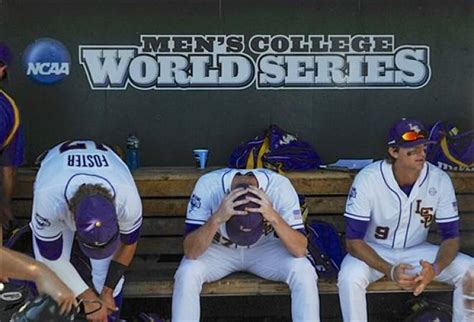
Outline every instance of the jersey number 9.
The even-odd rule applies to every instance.
[[[375,235],[374,235],[376,239],[387,239],[389,231],[389,227],[387,227],[377,226],[375,230]]]

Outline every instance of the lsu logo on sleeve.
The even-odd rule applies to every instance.
[[[189,212],[191,212],[196,209],[199,209],[201,206],[201,198],[194,194],[191,197],[189,205]]]
[[[41,230],[47,227],[51,226],[51,222],[47,219],[43,217],[37,213],[36,212],[34,216],[36,227],[37,229]]]

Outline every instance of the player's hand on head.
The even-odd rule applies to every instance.
[[[46,271],[41,273],[36,281],[36,285],[40,293],[50,295],[58,304],[60,308],[60,313],[63,315],[69,313],[74,307],[78,305],[74,294],[54,273],[49,271]]]
[[[260,206],[257,208],[247,208],[246,210],[249,212],[257,212],[261,213],[264,218],[270,222],[273,222],[275,216],[280,217],[274,210],[273,205],[271,201],[265,192],[257,187],[252,185],[248,188],[251,193],[255,195],[255,197],[247,197],[248,200],[255,203]]]
[[[245,198],[241,200],[235,200],[237,199],[248,191],[246,188],[237,188],[230,191],[223,199],[218,209],[215,213],[214,216],[218,223],[221,224],[226,222],[234,215],[246,215],[249,213],[246,211],[236,210],[235,208],[248,202]]]
[[[421,272],[420,273],[416,278],[415,280],[416,284],[417,284],[413,294],[417,296],[422,293],[429,283],[436,277],[436,273],[435,272],[432,264],[424,260],[420,260],[420,264],[422,268]]]
[[[414,275],[410,272],[414,267],[408,264],[402,263],[401,264],[397,264],[395,268],[394,269],[393,277],[397,284],[404,289],[411,290],[415,289],[416,282],[415,282],[417,275]]]

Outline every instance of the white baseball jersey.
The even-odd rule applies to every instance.
[[[455,192],[451,181],[448,175],[430,163],[426,162],[408,197],[400,188],[393,174],[392,165],[385,161],[379,161],[368,166],[358,173],[352,185],[346,205],[345,216],[356,220],[369,221],[369,225],[364,240],[393,248],[403,248],[418,245],[426,241],[430,226],[434,219],[438,223],[446,223],[459,220]]]
[[[197,182],[190,200],[187,211],[186,223],[194,225],[203,225],[218,208],[226,194],[230,191],[232,180],[237,173],[245,174],[251,172],[255,175],[259,186],[267,195],[271,201],[276,212],[295,230],[304,229],[297,193],[290,182],[287,178],[270,170],[264,169],[236,169],[224,168],[204,175]],[[265,223],[265,232],[259,240],[254,245],[269,238],[275,238],[271,225]],[[228,245],[229,239],[226,229],[226,224],[221,224],[217,232],[222,236],[220,243]]]
[[[71,238],[76,230],[73,214],[69,209],[69,201],[81,184],[99,184],[111,191],[114,197],[120,232],[122,234],[129,234],[139,229],[142,223],[142,209],[141,200],[133,178],[125,163],[107,146],[90,141],[67,141],[52,148],[42,162],[34,184],[34,194],[32,218],[30,223],[35,239],[46,242],[52,242],[60,239]],[[71,251],[72,242],[64,240],[60,257],[68,261]],[[103,266],[108,266],[110,259],[96,260],[91,262],[97,264],[95,272],[107,273]],[[85,284],[79,285],[68,284],[77,293]],[[35,242],[35,255],[42,257]],[[101,276],[97,279],[105,280],[105,276]]]

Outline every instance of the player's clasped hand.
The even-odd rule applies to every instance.
[[[113,309],[108,307],[106,303],[102,301],[97,299],[96,301],[85,301],[84,304],[86,314],[88,322],[106,322],[108,321],[107,314],[108,313],[108,309]]]
[[[415,281],[417,284],[413,294],[417,296],[422,293],[428,284],[435,278],[436,274],[433,268],[432,264],[424,260],[420,260],[420,264],[422,268],[422,270],[418,276],[416,277]]]
[[[409,272],[410,269],[411,271],[414,267],[408,264],[400,263],[402,264],[397,264],[393,270],[393,280],[402,288],[408,290],[412,290],[415,288],[417,275],[414,275]]]
[[[232,216],[237,215],[246,215],[249,213],[246,211],[242,211],[234,209],[241,205],[248,203],[248,199],[235,200],[249,191],[245,188],[238,188],[231,191],[224,198],[221,203],[219,208],[214,215],[215,219],[217,220],[218,224],[226,223]]]
[[[80,296],[83,300],[84,305],[84,309],[88,322],[107,322],[108,320],[107,316],[109,311],[116,311],[115,303],[112,304],[105,302],[96,295],[95,292],[90,289],[88,289]]]
[[[105,303],[107,311],[108,316],[109,315],[118,310],[118,309],[115,304],[115,301],[113,297],[113,290],[109,288],[105,287],[104,288],[100,296],[100,299]]]
[[[261,207],[257,208],[247,208],[246,210],[249,212],[260,212],[265,219],[271,223],[274,222],[275,218],[280,217],[275,211],[272,203],[265,192],[255,186],[250,185],[248,190],[257,197],[247,197],[248,200],[257,204]]]

